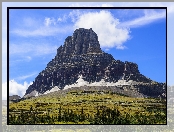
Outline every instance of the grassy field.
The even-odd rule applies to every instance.
[[[61,95],[60,92],[56,92],[45,95],[24,100],[17,103],[10,103],[9,110],[10,123],[13,124],[166,124],[166,101],[162,100],[150,98],[136,98],[130,97],[120,94],[109,91],[103,90],[105,91],[98,91],[74,90],[72,89]],[[19,122],[20,119],[23,122]]]

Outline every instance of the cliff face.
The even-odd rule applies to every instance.
[[[115,83],[121,80],[137,82],[141,82],[140,91],[148,95],[161,95],[165,92],[164,88],[165,84],[161,84],[157,83],[152,85],[153,81],[149,79],[140,73],[138,69],[138,65],[134,63],[130,62],[123,62],[119,60],[115,60],[112,55],[106,53],[101,50],[97,34],[91,29],[85,29],[81,28],[75,30],[72,36],[66,38],[63,46],[61,46],[57,49],[57,53],[55,57],[48,63],[46,68],[37,76],[33,82],[33,84],[29,86],[27,90],[25,95],[29,94],[35,91],[42,94],[56,86],[60,89],[64,89],[64,86],[74,84],[78,79],[79,75],[83,75],[83,80],[89,82],[89,83],[98,82],[102,79],[106,82],[111,82]],[[153,87],[157,89],[157,91],[154,91]],[[149,88],[151,90],[145,90]]]
[[[72,55],[72,54],[77,55],[85,54],[90,53],[102,53],[101,48],[100,50],[100,45],[99,43],[97,34],[91,29],[86,29],[80,28],[82,29],[78,29],[74,31],[73,35],[66,38],[63,46],[60,46],[57,50],[57,54],[58,56],[63,54]]]

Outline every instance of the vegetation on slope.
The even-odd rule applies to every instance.
[[[130,97],[110,91],[102,90],[104,91],[91,90],[93,91],[85,90],[80,90],[72,89],[63,94],[59,94],[62,92],[56,92],[41,96],[32,98],[15,103],[10,103],[9,110],[9,123],[12,124],[166,124],[166,101],[162,100],[150,98],[136,98]]]

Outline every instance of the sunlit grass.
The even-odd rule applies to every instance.
[[[18,115],[23,111],[30,111],[32,107],[32,111],[37,111],[40,116],[49,114],[52,117],[56,116],[60,113],[59,112],[60,107],[64,112],[70,110],[68,111],[72,110],[75,114],[80,114],[82,109],[85,114],[85,115],[89,115],[93,117],[97,112],[98,108],[100,113],[101,112],[103,108],[108,108],[113,110],[115,109],[119,110],[121,114],[123,117],[127,114],[132,115],[130,116],[138,115],[151,116],[155,115],[157,111],[161,110],[161,115],[165,115],[165,113],[163,112],[166,108],[165,103],[161,101],[156,99],[140,98],[135,98],[124,96],[117,94],[111,94],[110,92],[101,94],[97,94],[97,92],[90,93],[86,94],[81,91],[72,90],[65,95],[66,96],[60,97],[55,94],[50,94],[29,99],[21,101],[17,103],[11,103],[9,107],[11,111],[10,110],[10,114],[14,114]],[[56,124],[74,124],[74,122],[53,122]],[[87,121],[83,122],[79,122],[75,124],[90,124],[88,123],[90,122]],[[151,111],[147,110],[151,108]]]

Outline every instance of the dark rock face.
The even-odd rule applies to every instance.
[[[39,73],[32,85],[26,90],[26,94],[28,94],[35,90],[39,92],[39,93],[43,93],[51,89],[55,86],[58,86],[61,90],[66,85],[74,84],[77,80],[79,75],[82,75],[84,80],[90,82],[90,83],[95,82],[99,82],[102,78],[107,82],[116,82],[120,79],[123,79],[127,81],[131,80],[139,82],[148,83],[152,87],[150,84],[153,81],[147,78],[139,72],[137,64],[130,62],[123,62],[119,60],[115,60],[112,55],[106,53],[101,50],[97,35],[92,29],[85,29],[81,28],[75,30],[72,36],[66,38],[63,46],[61,46],[57,49],[57,53],[54,59],[53,59],[48,63],[46,69]],[[162,89],[165,84],[156,83],[154,86],[157,90],[160,95],[165,91]],[[140,91],[148,95],[152,95],[151,90],[146,91],[143,85]],[[162,91],[160,93],[158,89],[161,89]]]
[[[72,36],[68,36],[65,40],[64,45],[59,47],[57,50],[57,55],[61,55],[65,54],[70,55],[78,55],[90,53],[102,53],[101,48],[100,50],[100,45],[99,43],[97,34],[91,29],[85,29],[82,28],[75,30]]]

